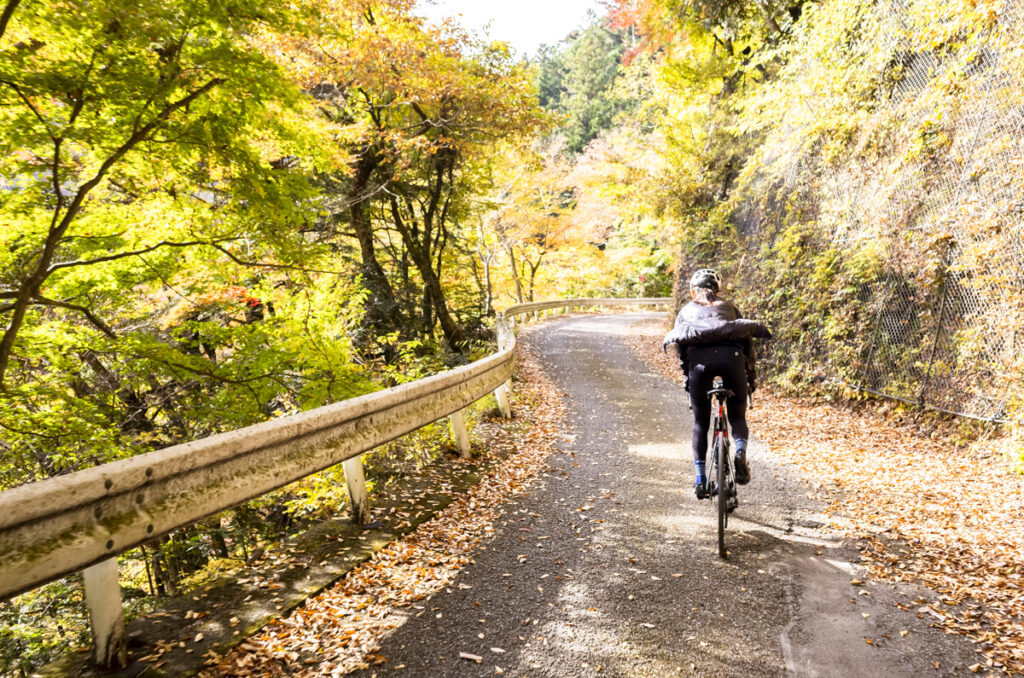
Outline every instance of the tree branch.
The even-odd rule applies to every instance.
[[[266,379],[273,379],[278,382],[278,375],[274,372],[267,372],[257,375],[244,378],[232,378],[219,375],[212,371],[192,367],[165,359],[143,354],[134,354],[128,353],[134,357],[147,359],[164,365],[172,369],[180,369],[193,374],[213,379],[222,383],[242,385],[255,381]]]
[[[12,88],[32,113],[43,126],[48,126],[48,124],[39,111],[27,96],[16,83],[5,80],[0,82]]]
[[[346,275],[345,273],[338,271],[323,270],[285,264],[277,264],[248,261],[241,259],[227,249],[215,243],[202,243],[220,251],[231,259],[233,262],[243,266],[265,268],[277,270],[296,270],[304,272],[318,273],[332,275]]]
[[[213,245],[208,241],[188,241],[184,242],[170,241],[162,241],[142,249],[102,256],[91,259],[69,261],[56,263],[50,266],[47,270],[48,275],[59,269],[90,265],[148,253],[163,247],[174,247],[178,248],[201,245]],[[226,238],[220,242],[236,240],[240,238]]]
[[[0,38],[4,35],[5,31],[14,12],[20,3],[20,0],[8,0],[2,13],[0,13]]]
[[[63,302],[36,295],[37,296],[29,301],[29,305],[35,305],[64,308],[77,311],[85,315],[88,320],[110,338],[115,339],[118,337],[109,326],[92,313],[92,311],[86,307],[68,302]],[[18,304],[6,304],[0,307],[0,313],[5,313],[14,309]]]
[[[134,131],[128,139],[103,161],[92,178],[80,186],[60,221],[51,225],[41,252],[36,270],[22,283],[13,313],[0,341],[0,389],[2,389],[14,342],[23,322],[26,310],[48,275],[47,270],[61,240],[80,210],[88,194],[102,181],[113,165],[169,118],[173,113],[189,104],[223,82],[226,78],[213,78],[200,87],[167,106],[143,127]],[[55,221],[60,207],[55,212]]]
[[[769,8],[766,4],[764,0],[753,0],[763,15],[766,23],[773,32],[777,35],[782,35],[783,32],[777,22],[772,15]]]
[[[92,179],[85,183],[76,194],[75,207],[84,199],[85,195],[100,182],[112,166],[137,144],[142,141],[161,124],[167,120],[175,111],[185,107],[215,87],[225,82],[226,78],[213,78],[202,86],[167,106],[148,123],[137,130],[103,162]]]

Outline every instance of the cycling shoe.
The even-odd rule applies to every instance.
[[[742,485],[749,483],[750,479],[750,469],[744,454],[737,454],[734,459],[735,471],[735,479],[737,484]]]

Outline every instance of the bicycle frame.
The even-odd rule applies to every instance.
[[[725,543],[725,529],[728,523],[728,515],[736,506],[735,462],[730,451],[730,436],[726,405],[726,399],[734,394],[726,388],[720,376],[713,379],[713,389],[708,392],[711,400],[713,419],[712,443],[709,450],[711,458],[707,476],[707,492],[717,507],[718,521],[718,549],[720,557],[725,558],[727,554]]]
[[[712,399],[712,439],[708,449],[713,450],[720,436],[724,438],[730,449],[732,448],[730,432],[728,428],[728,419],[726,405],[726,399],[734,393],[722,386],[721,379],[716,377],[714,381],[715,388],[708,392]],[[717,467],[717,460],[712,454],[707,475],[710,490],[712,481],[715,476],[714,472]],[[729,468],[726,475],[730,478],[735,478],[735,464],[732,454],[727,456]]]
[[[725,397],[720,397],[716,394],[711,398],[713,426],[712,427],[712,449],[714,449],[716,440],[720,437],[724,437],[727,445],[730,450],[732,449],[731,436],[729,433],[729,417],[725,408]],[[729,477],[735,477],[736,472],[736,468],[732,459],[732,455],[728,455],[729,463]]]

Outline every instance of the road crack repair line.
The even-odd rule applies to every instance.
[[[780,464],[803,479],[794,494],[809,497],[821,505],[821,530],[846,541],[847,560],[859,565],[850,575],[850,608],[859,608],[886,587],[900,594],[886,601],[894,629],[875,622],[882,610],[859,610],[872,624],[850,639],[904,660],[903,672],[889,675],[918,675],[907,668],[914,661],[931,675],[1024,675],[1024,527],[1024,482],[991,448],[991,444],[957,445],[939,429],[928,429],[928,423],[898,421],[890,415],[854,411],[832,403],[784,397],[759,390],[749,418],[754,433],[762,439],[762,459]],[[652,370],[679,382],[681,375],[674,361],[661,352],[662,322],[636,324],[630,347]],[[806,594],[811,582],[824,578],[819,566],[831,549],[818,549],[814,556],[796,564],[803,581],[804,606],[827,608],[823,595]],[[753,485],[760,479],[755,465]]]

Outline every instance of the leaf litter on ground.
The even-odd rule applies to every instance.
[[[1008,675],[1024,675],[1024,480],[1008,461],[981,441],[971,446],[958,445],[951,435],[922,431],[878,412],[861,411],[816,399],[787,397],[767,389],[757,390],[756,407],[747,412],[753,435],[763,442],[768,453],[799,468],[828,503],[826,513],[843,522],[847,536],[862,543],[862,563],[871,576],[881,581],[921,583],[934,592],[933,600],[920,600],[906,608],[949,633],[968,636],[987,659],[984,669]],[[664,327],[652,323],[636,325],[629,346],[651,369],[679,383],[683,379],[674,356],[666,356],[660,348]]]
[[[419,528],[381,549],[367,562],[350,571],[333,586],[224,654],[211,653],[201,676],[340,676],[352,671],[386,663],[387,658],[379,654],[382,639],[409,619],[427,613],[425,601],[452,584],[461,569],[472,562],[472,556],[492,535],[503,504],[526,490],[534,477],[547,468],[547,458],[556,450],[554,444],[560,437],[566,414],[561,395],[540,369],[536,356],[525,346],[519,346],[519,376],[515,397],[516,417],[529,425],[486,429],[480,449],[489,449],[493,443],[507,444],[510,434],[515,450],[465,494]],[[483,658],[472,652],[459,652],[477,662]]]

